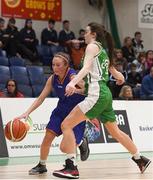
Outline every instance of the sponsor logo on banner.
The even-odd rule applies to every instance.
[[[84,136],[88,138],[88,142],[91,143],[104,143],[104,137],[102,129],[101,123],[98,119],[94,118],[96,119],[92,119],[91,121],[87,121],[86,124],[85,133],[84,131]]]
[[[2,0],[1,3],[1,10],[2,16],[6,17],[10,17],[26,19],[41,20],[47,20],[51,18],[57,21],[61,21],[62,17],[62,1],[60,0]]]
[[[117,123],[119,128],[120,129],[128,135],[130,135],[128,136],[132,139],[131,133],[130,129],[127,115],[126,110],[115,110],[115,114]],[[108,132],[104,125],[102,124],[101,124],[99,129],[100,131],[100,136],[92,143],[116,143],[117,141],[113,138],[112,137]]]
[[[142,28],[152,28],[153,30],[153,1],[151,0],[139,0],[138,11],[138,17],[139,27]]]
[[[128,136],[132,139],[131,133],[130,129],[127,115],[126,110],[115,110],[116,118],[116,119],[119,129],[126,133],[128,135],[130,135]],[[105,135],[107,144],[108,143],[111,143],[118,142],[113,138],[112,137],[108,132],[106,128],[104,126]]]

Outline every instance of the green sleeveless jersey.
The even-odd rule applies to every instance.
[[[105,50],[99,42],[96,42],[96,43],[99,48],[99,53],[95,56],[93,60],[92,67],[89,73],[84,79],[86,83],[86,90],[88,89],[88,85],[92,82],[100,82],[98,83],[102,82],[107,83],[107,82],[109,79],[109,74],[108,70],[109,62],[109,58]]]

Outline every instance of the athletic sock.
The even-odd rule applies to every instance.
[[[46,165],[46,160],[42,160],[40,159],[39,163],[42,165]]]
[[[69,160],[73,161],[74,166],[76,166],[76,154],[67,154],[66,157],[66,159],[71,159]]]
[[[140,155],[141,155],[139,151],[138,151],[134,154],[133,155],[134,159],[136,159],[136,160],[141,158]]]
[[[83,140],[81,140],[81,142],[77,145],[80,146],[82,144]]]

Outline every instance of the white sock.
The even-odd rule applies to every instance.
[[[139,151],[138,151],[134,154],[133,155],[134,159],[140,159],[141,158],[140,155],[141,155]]]
[[[83,140],[81,140],[81,142],[77,145],[80,146],[82,144]]]
[[[66,159],[69,159],[73,161],[74,166],[76,166],[76,154],[67,154],[66,157]]]
[[[46,160],[42,160],[40,159],[39,163],[42,165],[46,165]]]

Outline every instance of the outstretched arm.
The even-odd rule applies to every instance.
[[[47,81],[45,86],[39,97],[38,97],[28,109],[27,111],[20,116],[16,118],[22,119],[23,118],[27,118],[31,112],[32,112],[40,106],[43,102],[47,96],[48,96],[52,89],[51,85],[52,83],[51,84],[52,80],[52,75]]]

